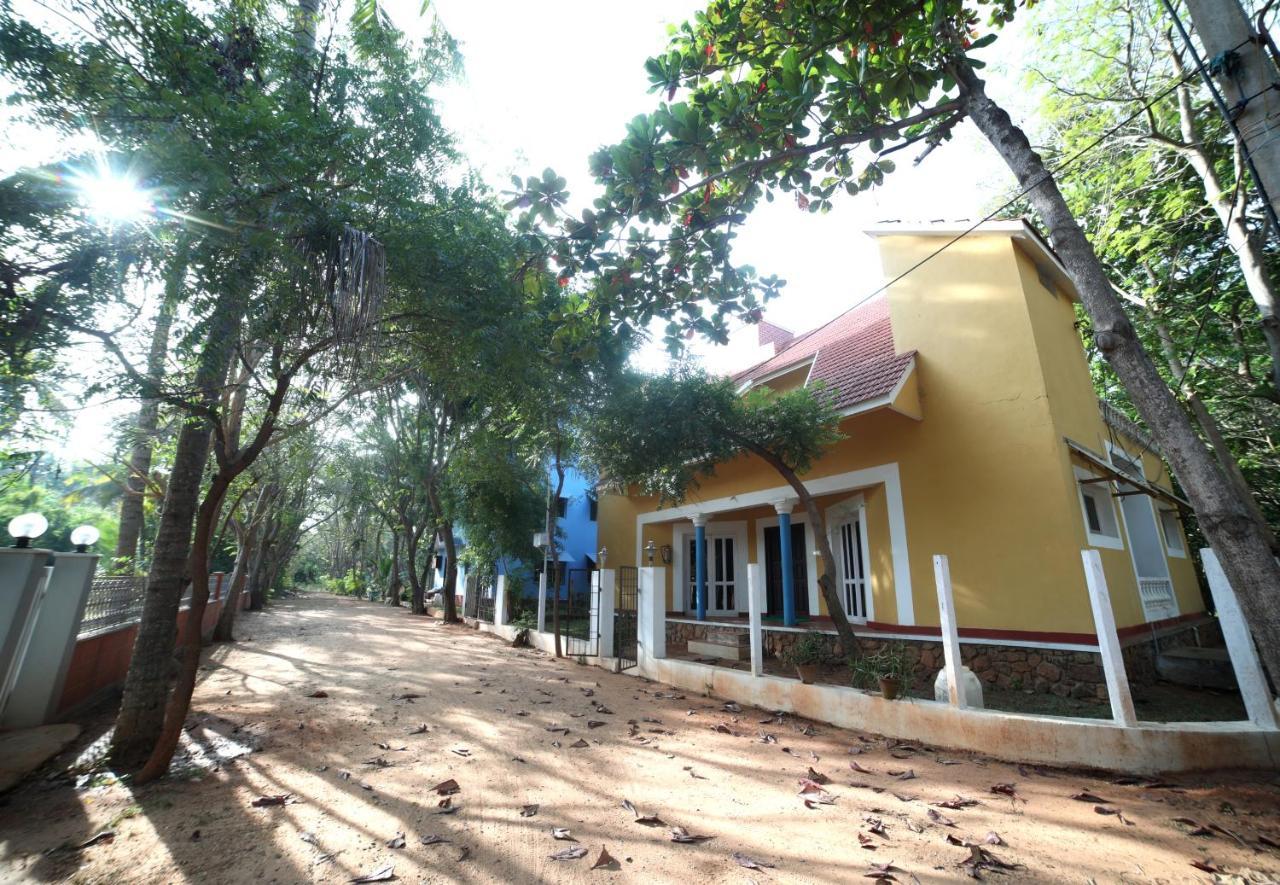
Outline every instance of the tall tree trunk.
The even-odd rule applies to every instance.
[[[1246,215],[1248,189],[1242,180],[1245,174],[1241,144],[1235,145],[1237,187],[1234,197],[1223,185],[1197,128],[1189,88],[1184,84],[1176,89],[1181,139],[1180,144],[1156,135],[1156,141],[1170,148],[1185,159],[1201,181],[1207,203],[1218,217],[1236,257],[1248,290],[1259,312],[1259,323],[1272,360],[1271,384],[1280,395],[1280,316],[1277,311],[1277,298],[1274,285],[1266,266],[1266,259],[1261,238],[1249,226]],[[1179,53],[1169,44],[1167,51],[1176,74],[1184,80],[1187,75]]]
[[[1232,487],[1138,339],[1104,269],[1041,158],[1006,112],[987,96],[984,84],[963,56],[956,55],[950,66],[968,115],[1003,158],[1048,227],[1054,247],[1068,272],[1093,325],[1095,342],[1119,378],[1192,503],[1206,539],[1214,547],[1253,630],[1261,656],[1272,673],[1280,673],[1280,569],[1261,530]]]
[[[164,724],[165,707],[173,677],[178,608],[184,589],[196,577],[203,583],[205,575],[193,576],[189,570],[193,526],[200,500],[200,493],[210,449],[211,421],[206,415],[194,414],[187,417],[179,434],[154,548],[141,619],[111,745],[112,756],[127,767],[145,758],[153,748]],[[230,363],[244,307],[240,293],[226,291],[217,298],[195,375],[199,409],[209,412],[216,406]]]
[[[250,563],[260,535],[265,512],[275,495],[275,486],[268,482],[260,491],[252,512],[239,533],[239,548],[228,590],[212,638],[216,642],[234,642],[234,623],[247,580]]]
[[[400,533],[392,529],[392,554],[391,569],[389,577],[388,596],[387,600],[389,605],[396,607],[401,607],[402,584],[400,570]]]
[[[1245,150],[1258,174],[1259,183],[1269,199],[1272,209],[1280,214],[1280,141],[1276,137],[1274,121],[1280,117],[1280,94],[1272,86],[1278,80],[1276,68],[1268,56],[1264,41],[1259,39],[1239,0],[1186,0],[1186,5],[1195,29],[1205,49],[1205,55],[1243,141]]]
[[[1150,302],[1144,302],[1144,307],[1155,329],[1172,376],[1191,412],[1229,481],[1258,524],[1273,552],[1280,556],[1280,545],[1255,499],[1234,455],[1217,422],[1199,395],[1194,385],[1187,380],[1188,370],[1181,358],[1171,332]]]
[[[147,486],[150,476],[154,439],[159,417],[159,398],[144,395],[135,423],[126,483],[120,511],[118,536],[113,569],[133,573],[138,559],[140,538],[143,530]],[[166,273],[165,290],[153,329],[146,369],[148,379],[157,386],[163,379],[175,306],[181,294],[182,282],[187,270],[186,252],[181,248]]]
[[[406,519],[402,524],[405,534],[406,556],[408,563],[408,570],[411,592],[410,608],[412,613],[418,615],[425,614],[425,598],[426,588],[418,573],[416,564],[419,558],[419,551],[423,530],[421,526],[415,527]],[[427,558],[429,562],[434,554],[434,549],[428,552]]]
[[[444,597],[444,621],[450,623],[459,622],[456,601],[458,570],[456,557],[457,554],[452,522],[446,521],[441,523],[440,532],[445,547],[446,567],[442,593]]]

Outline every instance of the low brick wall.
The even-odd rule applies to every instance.
[[[962,662],[985,684],[1013,690],[1029,690],[1103,703],[1108,699],[1100,656],[1097,652],[965,642],[960,645]],[[873,654],[900,641],[918,687],[931,685],[944,660],[941,641],[909,639],[897,640],[858,636],[859,655]],[[1149,638],[1131,641],[1123,650],[1129,682],[1134,685],[1149,685],[1156,682],[1155,651]],[[666,621],[668,654],[683,652],[690,639],[702,639],[728,629],[747,629],[715,622],[702,624]],[[1198,625],[1180,627],[1158,636],[1161,650],[1195,644],[1198,629],[1200,645],[1221,645],[1221,634],[1216,620]],[[805,633],[764,627],[763,644],[765,657],[779,657]],[[846,657],[836,634],[820,630],[828,641],[831,661],[841,661]]]
[[[123,684],[130,664],[138,629],[138,624],[132,624],[81,638],[76,643],[58,707],[59,713],[90,703]],[[207,604],[201,624],[201,632],[206,641],[211,635],[222,609],[222,600]],[[182,643],[190,629],[190,610],[185,608],[178,612],[178,644]]]

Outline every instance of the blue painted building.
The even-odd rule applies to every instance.
[[[597,520],[597,502],[593,481],[573,468],[566,468],[562,494],[557,503],[557,548],[562,565],[561,584],[563,591],[570,579],[579,580],[578,576],[595,568],[598,549]],[[544,562],[523,563],[517,560],[503,560],[498,563],[498,574],[520,576],[523,595],[536,598],[539,578]],[[437,544],[435,568],[433,574],[433,589],[443,588],[446,565],[443,544]],[[460,551],[465,547],[465,527],[455,527],[455,542]],[[465,567],[460,564],[458,580],[459,594],[465,580]],[[555,480],[554,471],[548,467],[549,480],[554,487]]]

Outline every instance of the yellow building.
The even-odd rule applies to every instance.
[[[990,222],[941,250],[962,228],[887,226],[869,232],[880,248],[887,289],[816,330],[795,336],[767,322],[759,327],[766,358],[735,376],[743,391],[763,385],[780,391],[821,382],[838,393],[844,438],[803,477],[820,502],[839,568],[835,584],[860,637],[921,639],[940,635],[931,555],[949,555],[964,657],[986,682],[1101,697],[1101,671],[1092,663],[1096,642],[1080,551],[1089,546],[1100,551],[1122,641],[1143,652],[1154,638],[1188,630],[1207,619],[1167,468],[1143,433],[1096,398],[1076,322],[1074,289],[1049,245],[1024,221]],[[660,509],[654,499],[606,493],[599,501],[600,537],[614,564],[642,565],[650,541],[666,567],[669,645],[703,635],[694,615],[696,524],[704,524],[708,619],[729,625],[745,617],[747,564],[763,565],[769,648],[785,646],[782,520],[790,513],[794,604],[799,628],[830,628],[817,580],[821,567],[808,521],[779,475],[753,455],[723,465],[682,506]]]

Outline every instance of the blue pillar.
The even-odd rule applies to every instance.
[[[791,517],[790,512],[779,512],[780,552],[782,579],[783,619],[784,626],[793,626],[797,623],[796,616],[793,555],[792,548]]]
[[[705,620],[707,611],[706,564],[706,543],[705,526],[701,521],[695,524],[695,580],[696,614],[698,620]]]

